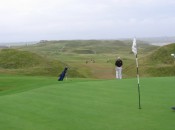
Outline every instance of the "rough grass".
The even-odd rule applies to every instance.
[[[123,69],[123,76],[124,78],[131,77],[135,76],[135,70],[134,73],[130,73],[127,68],[131,68],[133,71],[133,67],[135,67],[135,58],[131,51],[132,41],[128,41],[108,40],[73,40],[68,41],[64,40],[66,41],[48,41],[43,43],[39,43],[35,45],[25,47],[19,47],[18,49],[30,51],[34,52],[42,56],[43,56],[47,57],[51,59],[55,59],[63,62],[69,65],[70,69],[77,70],[81,76],[88,78],[109,79],[115,78],[115,67],[114,65],[116,57],[120,56],[123,60],[124,64]],[[157,48],[156,46],[152,46],[147,44],[144,44],[140,41],[138,41],[139,45],[139,53],[142,52],[139,56],[143,56],[150,53],[152,51]],[[92,63],[92,60],[96,62]]]
[[[41,65],[45,62],[44,58],[40,56],[30,52],[26,51],[20,51],[13,49],[4,49],[0,51],[0,67],[8,69],[16,69],[20,68],[31,67],[39,65]]]
[[[164,64],[172,64],[174,63],[173,58],[171,55],[173,53],[174,55],[175,51],[175,43],[173,44],[166,45],[164,46],[159,48],[155,51],[149,56],[150,62],[150,64],[152,60],[152,63],[157,64],[155,63]]]
[[[55,129],[64,130],[136,130],[174,130],[174,112],[170,108],[175,105],[174,102],[175,95],[174,94],[175,89],[174,86],[175,81],[173,77],[151,78],[144,78],[140,79],[141,95],[141,102],[142,110],[138,109],[137,79],[111,80],[91,80],[69,79],[59,83],[56,78],[40,77],[10,76],[1,75],[1,81],[0,88],[7,87],[7,90],[0,91],[0,129],[5,130],[13,129],[14,130],[57,130]],[[13,87],[13,89],[9,88]]]
[[[81,77],[101,79],[111,79],[115,78],[115,66],[114,64],[117,57],[120,56],[123,61],[123,78],[134,77],[136,76],[136,70],[135,57],[131,51],[132,41],[103,40],[76,40],[68,41],[49,41],[29,46],[25,46],[15,47],[20,50],[31,52],[47,60],[43,64],[39,64],[36,66],[30,68],[26,68],[27,64],[25,59],[23,57],[20,61],[17,57],[14,62],[16,66],[20,66],[20,63],[25,63],[21,65],[24,66],[22,69],[18,67],[20,69],[0,69],[0,73],[17,73],[31,75],[46,75],[57,76],[62,71],[64,66],[67,65],[69,66],[69,77]],[[175,76],[174,68],[174,64],[173,57],[169,55],[175,52],[175,43],[165,46],[160,47],[151,45],[145,44],[140,41],[137,41],[138,47],[139,72],[140,76],[144,77],[161,76]],[[4,65],[3,64],[5,60],[8,55],[4,56],[1,56],[5,59],[0,61],[0,65]],[[29,59],[29,61],[39,61],[34,59],[32,60]],[[10,64],[6,67],[12,67]],[[12,62],[5,62],[9,64]],[[26,56],[24,57],[30,57]]]
[[[50,59],[46,57],[38,55],[39,54],[28,51],[24,51],[15,49],[2,49],[0,52],[0,71],[1,73],[5,73],[29,75],[38,75],[44,76],[42,75],[53,76],[58,76],[63,70],[66,65],[66,63],[61,62],[58,60]],[[79,72],[77,72],[76,68],[71,68],[69,71],[69,76],[74,77],[84,77],[82,73],[81,75]]]

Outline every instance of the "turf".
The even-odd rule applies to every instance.
[[[5,130],[140,130],[174,130],[174,125],[175,111],[171,110],[171,106],[175,106],[174,96],[175,88],[174,86],[175,82],[175,77],[147,78],[140,78],[141,98],[141,105],[142,109],[138,109],[137,79],[109,80],[91,80],[69,79],[59,83],[56,78],[40,77],[14,76],[7,76],[1,75],[0,78],[1,83],[0,86],[1,89],[0,94],[0,129]]]

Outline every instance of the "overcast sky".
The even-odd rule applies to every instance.
[[[0,0],[0,42],[12,42],[27,41],[50,40],[59,40],[82,39],[112,39],[125,38],[140,37],[171,36],[175,36],[175,0]]]

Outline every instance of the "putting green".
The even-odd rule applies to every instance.
[[[56,78],[40,77],[10,76],[0,76],[1,80],[0,89],[0,129],[3,130],[174,130],[175,124],[174,126],[175,112],[170,108],[175,105],[175,77],[147,78],[140,78],[141,102],[142,109],[138,109],[138,102],[137,79],[109,80],[77,80],[73,79],[61,82],[58,82]]]

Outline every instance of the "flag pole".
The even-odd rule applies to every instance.
[[[136,59],[137,71],[137,76],[138,86],[138,90],[139,102],[139,109],[141,109],[140,96],[140,88],[139,75],[138,62],[137,53],[136,55]]]
[[[141,109],[140,96],[140,89],[139,76],[138,62],[137,54],[137,50],[136,39],[134,38],[132,47],[132,51],[135,55],[136,60],[137,74],[138,85],[138,89],[139,103],[139,109]]]

